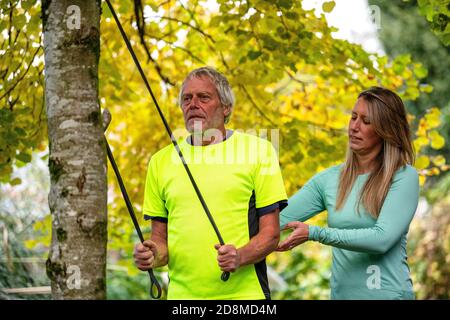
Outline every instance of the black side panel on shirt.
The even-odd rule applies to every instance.
[[[160,221],[158,222],[168,223],[168,218],[160,217],[156,216],[152,216],[146,215],[144,213],[144,220],[146,221],[151,220]]]
[[[257,213],[256,207],[255,192],[253,191],[249,202],[248,213],[248,220],[249,234],[251,238],[257,234],[259,230],[259,216]],[[266,299],[271,300],[269,285],[267,275],[267,271],[265,259],[262,260],[254,265],[257,276],[262,289]]]

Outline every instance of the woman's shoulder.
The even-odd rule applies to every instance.
[[[336,176],[334,175],[339,175],[342,169],[343,165],[342,163],[327,168],[319,172],[318,175],[331,176],[329,175]]]
[[[393,178],[393,183],[400,184],[398,183],[405,184],[418,184],[419,178],[418,172],[417,171],[413,166],[409,165],[405,165],[397,170]]]
[[[412,166],[408,164],[398,169],[395,175],[399,177],[418,177],[418,173],[416,169]]]
[[[311,178],[312,181],[325,181],[331,179],[335,179],[339,177],[342,168],[342,164],[338,164],[340,165],[335,165],[327,168],[320,171]]]

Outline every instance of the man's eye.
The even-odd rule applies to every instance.
[[[199,98],[203,101],[207,101],[211,98],[208,96],[202,96]]]

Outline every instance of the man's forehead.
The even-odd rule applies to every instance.
[[[211,92],[211,93],[216,91],[216,88],[212,80],[207,76],[196,76],[186,80],[183,91],[184,92],[196,91]]]

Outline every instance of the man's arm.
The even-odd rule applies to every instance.
[[[259,232],[244,246],[238,249],[236,249],[234,245],[226,244],[222,246],[216,245],[215,247],[218,251],[218,256],[217,260],[222,271],[234,272],[239,267],[259,262],[272,252],[277,248],[280,236],[279,225],[279,209],[274,210],[260,217],[259,222]]]
[[[168,262],[167,235],[167,223],[154,220],[152,220],[152,235],[150,240],[146,240],[143,244],[139,242],[135,247],[134,253],[135,263],[138,269],[145,271],[154,268],[160,267],[166,265]]]

